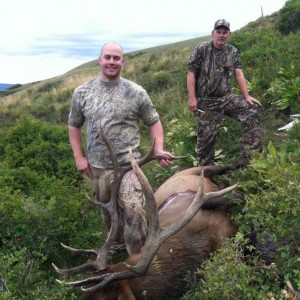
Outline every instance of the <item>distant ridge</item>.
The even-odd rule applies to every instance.
[[[10,84],[0,83],[0,91],[6,90],[7,89],[15,85],[16,84]]]

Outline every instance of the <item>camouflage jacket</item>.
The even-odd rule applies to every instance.
[[[146,126],[153,124],[159,120],[159,116],[146,91],[140,86],[130,81],[123,78],[116,82],[110,83],[104,82],[97,78],[97,79],[89,81],[76,88],[73,94],[71,108],[68,122],[69,126],[81,128],[86,120],[87,156],[90,164],[96,167],[103,168],[112,168],[112,163],[111,158],[107,148],[99,133],[100,126],[111,142],[120,164],[122,164],[130,162],[128,151],[130,147],[137,158],[141,157],[138,148],[140,141],[140,134],[139,123],[141,119]]]
[[[234,74],[235,68],[241,68],[240,56],[237,49],[233,46],[229,44],[226,44],[225,48],[221,50],[216,49],[213,45],[213,42],[204,42],[197,44],[193,51],[188,62],[188,70],[196,75],[196,97],[222,97],[231,92],[231,79]]]

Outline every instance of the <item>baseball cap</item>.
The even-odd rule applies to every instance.
[[[229,31],[230,29],[230,24],[227,20],[223,19],[220,19],[216,21],[214,27],[214,29],[216,29],[221,26],[226,27]]]

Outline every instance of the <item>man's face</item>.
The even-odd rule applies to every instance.
[[[100,78],[105,81],[114,81],[119,79],[121,70],[124,64],[125,64],[125,59],[124,61],[122,50],[118,45],[114,44],[107,44],[102,50],[101,56],[99,57],[98,62],[100,66],[101,71]]]
[[[212,33],[212,37],[214,44],[215,47],[219,49],[223,48],[226,43],[228,40],[230,36],[230,31],[225,27],[219,26],[221,27],[216,28]]]

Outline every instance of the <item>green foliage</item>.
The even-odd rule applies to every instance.
[[[140,51],[136,52],[129,54],[125,56],[126,58],[131,59],[136,57],[141,56],[147,52],[144,51]]]
[[[247,29],[243,29],[235,33],[230,42],[240,50],[243,65],[243,69],[246,77],[251,83],[254,77],[256,81],[255,88],[251,94],[259,95],[264,105],[265,102],[263,97],[266,91],[274,79],[274,74],[277,74],[280,68],[289,65],[294,62],[296,69],[296,73],[299,74],[300,70],[300,65],[299,67],[300,55],[298,49],[299,33],[293,34],[283,37],[277,34],[271,26],[265,26],[249,31]]]
[[[5,289],[1,295],[1,299],[77,299],[76,292],[56,285],[54,271],[50,263],[54,262],[60,266],[72,266],[82,263],[82,257],[73,257],[67,251],[62,251],[60,241],[78,248],[91,248],[101,245],[106,234],[98,210],[86,201],[83,189],[90,190],[90,184],[86,185],[84,180],[76,172],[72,155],[68,141],[66,127],[50,125],[42,121],[28,117],[24,117],[13,127],[6,132],[2,132],[0,144],[0,191],[0,254],[0,261],[1,265],[0,278],[5,281]]]
[[[284,110],[288,108],[292,111],[297,112],[300,108],[300,76],[298,76],[297,70],[294,64],[286,66],[280,68],[276,78],[272,83],[270,88],[266,91],[272,95],[273,101],[270,102],[276,105],[279,110]]]
[[[241,211],[237,211],[234,215],[235,221],[240,224],[238,232],[234,238],[227,243],[208,260],[200,266],[197,272],[189,277],[190,292],[182,299],[186,300],[197,299],[250,299],[283,299],[282,290],[283,285],[288,290],[284,283],[289,280],[295,288],[299,289],[300,276],[299,271],[300,263],[299,259],[300,249],[300,224],[299,220],[300,210],[300,185],[300,158],[299,154],[300,142],[300,128],[294,128],[275,145],[270,142],[266,153],[254,159],[249,168],[237,172],[235,176],[240,182],[240,190],[246,194],[246,205]],[[250,251],[256,250],[254,246],[250,246],[243,236],[253,230],[262,230],[263,234],[259,237],[262,244],[266,235],[270,236],[269,241],[276,243],[277,249],[273,257],[274,264],[267,266],[260,256],[245,256],[244,248]]]
[[[147,73],[146,72],[150,71],[151,67],[151,64],[149,63],[145,63],[141,68],[141,70],[139,70],[143,73]]]
[[[70,99],[71,100],[73,92],[73,90],[69,89],[67,90],[65,90],[60,93],[59,93],[56,95],[54,100],[55,100],[59,103],[69,103]],[[69,107],[71,105],[68,105],[68,109]]]
[[[152,63],[154,63],[158,61],[158,55],[156,54],[151,54],[150,59],[149,57],[149,62]]]
[[[161,90],[169,87],[171,83],[171,76],[168,72],[162,71],[159,72],[155,74],[154,73],[153,81],[153,85],[154,85],[152,89],[150,88],[152,90]]]
[[[0,154],[6,167],[15,169],[25,167],[32,169],[41,174],[47,174],[48,177],[55,176],[60,179],[65,179],[71,182],[75,182],[79,181],[79,176],[74,167],[74,162],[72,158],[72,153],[68,141],[68,136],[67,127],[57,126],[50,126],[44,122],[33,118],[24,116],[14,127],[11,127],[1,139],[0,144]]]
[[[50,81],[45,83],[39,87],[38,86],[37,92],[40,93],[45,93],[50,92],[59,87],[63,82],[62,80],[59,80],[55,81]]]
[[[294,33],[300,29],[300,1],[298,0],[288,0],[285,5],[280,11],[278,20],[276,24],[276,28],[280,31],[280,33],[284,35],[288,35],[290,32],[294,32]]]
[[[183,161],[182,164],[178,163],[178,166],[184,167],[188,167],[189,162],[189,167],[197,164],[196,157],[196,151],[191,151],[191,149],[195,149],[196,143],[195,121],[191,118],[190,120],[185,118],[181,118],[179,119],[174,119],[169,122],[168,127],[168,132],[166,135],[166,143],[174,146],[170,150],[178,156],[187,156],[187,160]]]
[[[255,261],[255,264],[252,266],[244,261],[243,257],[243,253],[240,242],[231,241],[223,245],[221,249],[214,254],[210,260],[206,260],[194,275],[193,274],[194,279],[190,281],[192,284],[190,292],[185,297],[184,295],[183,300],[206,299],[210,300],[221,299],[227,300],[236,299],[244,300],[263,299],[267,299],[268,294],[272,291],[271,286],[265,282],[269,282],[279,283],[280,279],[276,269],[264,270],[264,265],[259,261]],[[280,294],[280,287],[277,287],[275,292]]]

